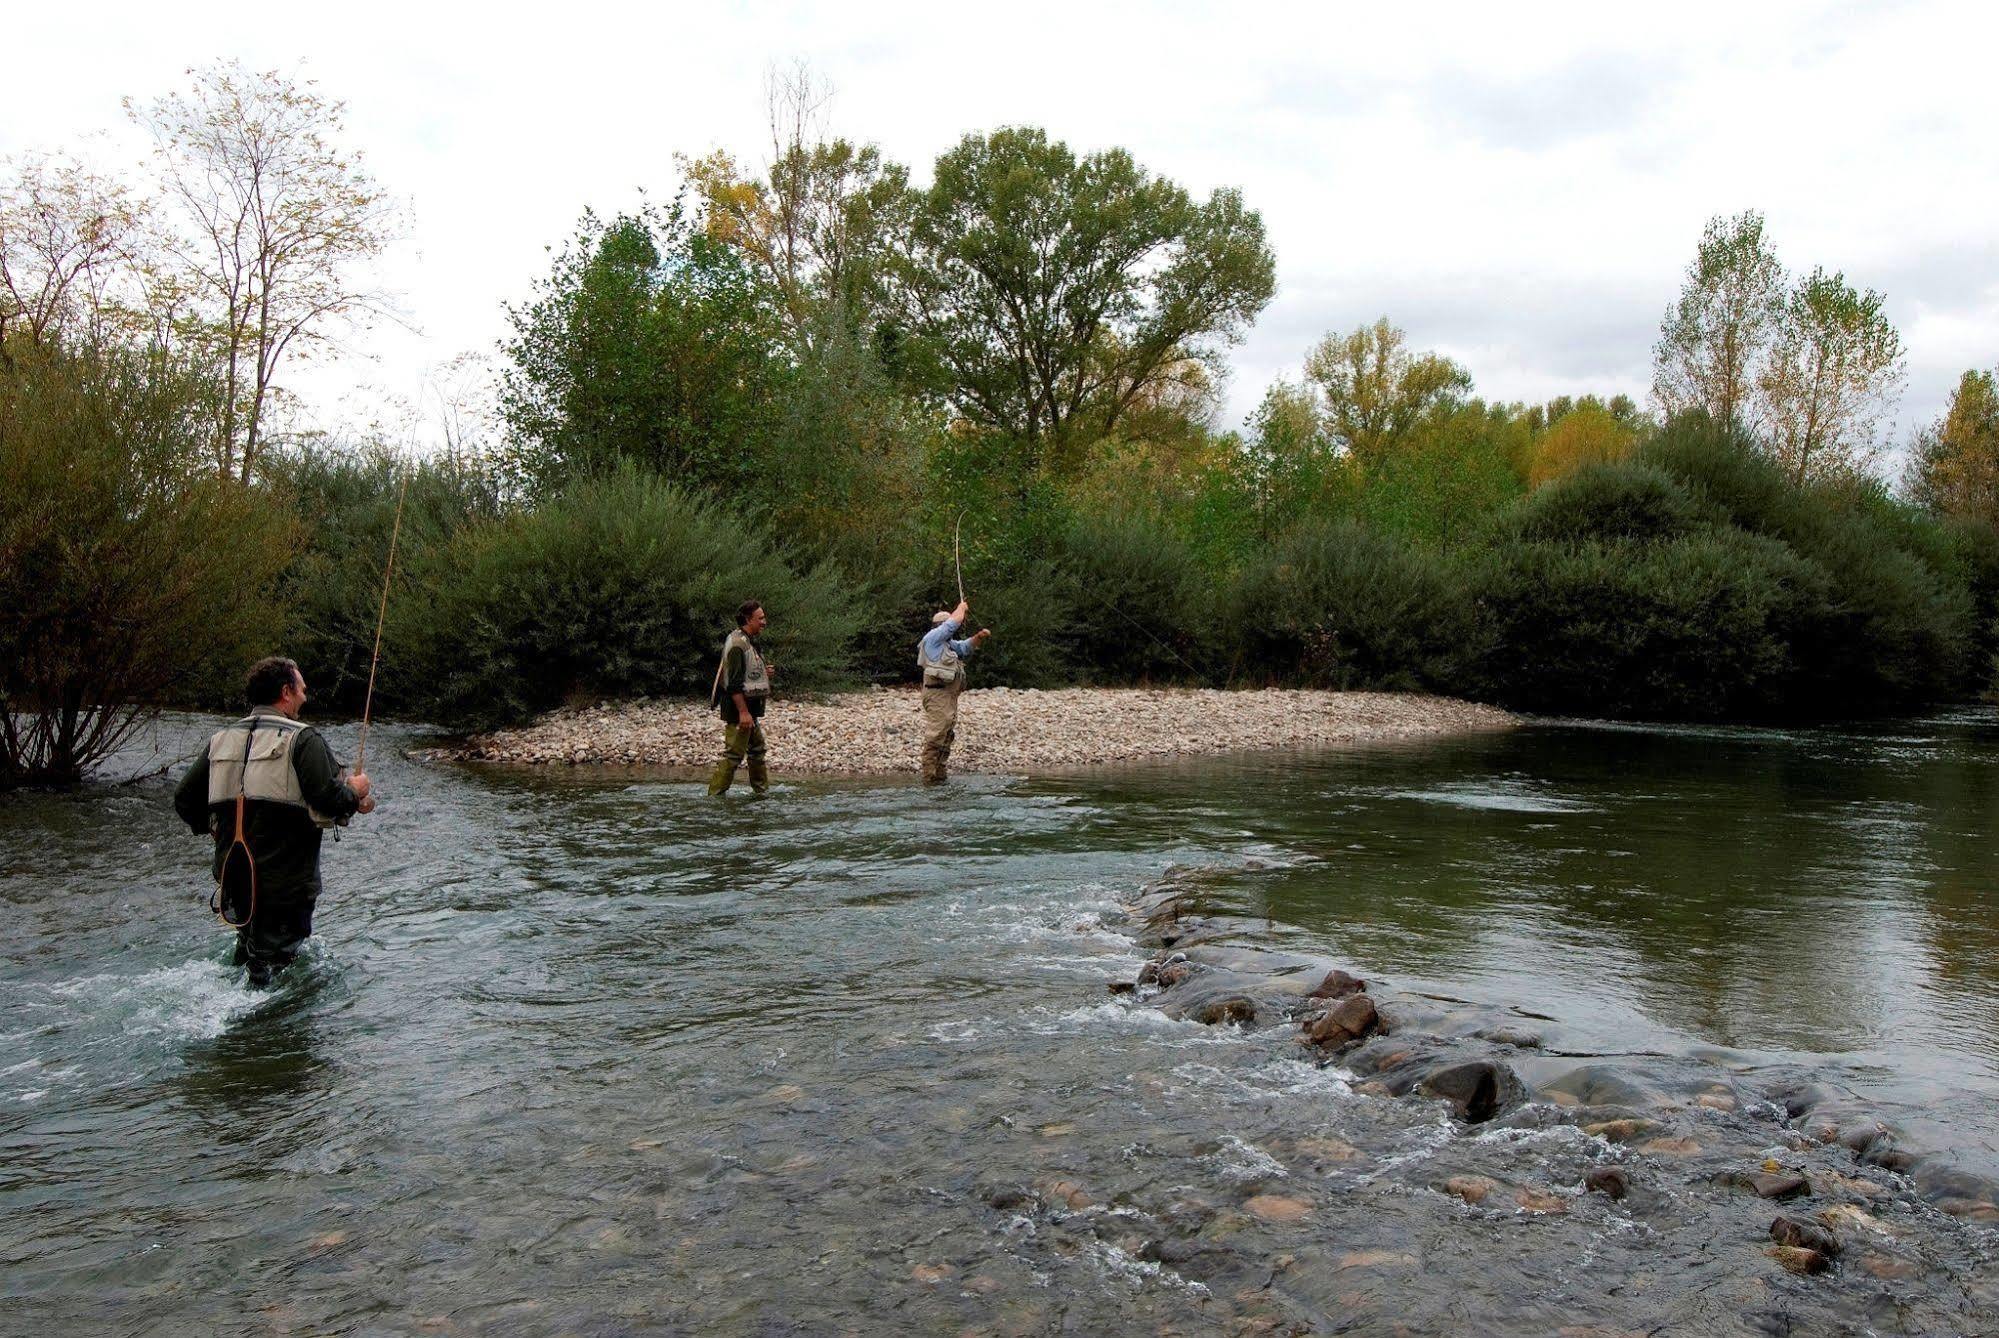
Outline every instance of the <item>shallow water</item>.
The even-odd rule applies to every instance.
[[[1232,1327],[1542,1333],[1566,1323],[1777,1332],[1771,1314],[1864,1331],[1948,1331],[1991,1277],[1994,1232],[1971,1227],[1892,1303],[1768,1273],[1593,1201],[1548,1220],[1475,1212],[1427,1187],[1458,1169],[1570,1182],[1604,1150],[1569,1127],[1464,1131],[1427,1106],[1356,1094],[1338,1068],[1315,1067],[1285,1029],[1200,1028],[1105,991],[1142,962],[1117,907],[1171,864],[1211,866],[1214,908],[1265,919],[1270,943],[1331,956],[1402,987],[1546,1013],[1593,1054],[1711,1063],[1733,1075],[1806,1075],[1945,1133],[1975,1166],[1999,1162],[1999,907],[1993,861],[1999,718],[1971,712],[1877,729],[1791,732],[1546,726],[1450,743],[952,785],[803,781],[716,804],[686,777],[481,771],[402,761],[413,734],[377,732],[382,810],[330,845],[315,948],[271,996],[247,993],[206,910],[204,844],[174,824],[167,781],[0,801],[0,1285],[13,1326],[121,1332],[1217,1332]],[[207,726],[173,721],[155,744],[172,756]],[[1244,1207],[1306,1201],[1302,1221]]]

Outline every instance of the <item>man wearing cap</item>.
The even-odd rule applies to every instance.
[[[954,738],[959,696],[965,685],[964,659],[972,654],[991,634],[989,629],[981,629],[971,638],[953,639],[968,615],[968,603],[962,599],[953,611],[935,613],[932,628],[921,640],[918,650],[918,665],[922,675],[922,711],[926,736],[922,750],[922,772],[926,784],[937,784],[946,781],[946,766]]]

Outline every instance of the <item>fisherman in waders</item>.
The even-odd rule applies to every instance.
[[[965,686],[964,662],[991,634],[989,629],[981,629],[970,638],[953,639],[969,613],[968,603],[962,599],[953,611],[934,614],[932,630],[923,637],[918,648],[918,665],[922,675],[922,710],[925,734],[921,757],[925,784],[942,784],[947,778],[947,762],[954,739],[959,697]]]
[[[312,929],[312,917],[321,889],[319,859],[323,830],[376,806],[367,775],[357,772],[343,781],[330,748],[318,731],[298,721],[307,688],[295,661],[271,656],[252,667],[245,686],[251,714],[217,732],[176,789],[175,809],[194,832],[213,835],[218,911],[238,929],[234,962],[247,967],[250,984],[260,989],[293,960]]]
[[[724,751],[709,780],[709,794],[719,796],[729,789],[738,767],[747,759],[749,781],[754,794],[763,795],[768,789],[765,739],[760,724],[769,694],[769,670],[753,642],[766,625],[766,613],[758,601],[743,602],[737,613],[738,628],[726,638],[712,698],[725,725]]]

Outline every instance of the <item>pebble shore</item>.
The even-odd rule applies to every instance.
[[[1410,740],[1509,728],[1517,720],[1504,710],[1458,700],[1418,694],[1297,690],[1125,689],[1074,688],[1047,691],[992,688],[965,691],[950,765],[955,772],[1018,774],[1119,762]],[[526,726],[479,735],[433,756],[517,764],[707,766],[718,754],[721,732],[719,717],[705,702],[644,700],[560,710]],[[918,688],[873,689],[821,699],[773,701],[764,722],[773,773],[895,774],[917,772],[922,736]]]

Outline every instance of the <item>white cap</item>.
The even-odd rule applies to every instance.
[[[933,615],[932,622],[933,626],[942,624],[950,620],[952,615],[947,611],[939,611]]]

